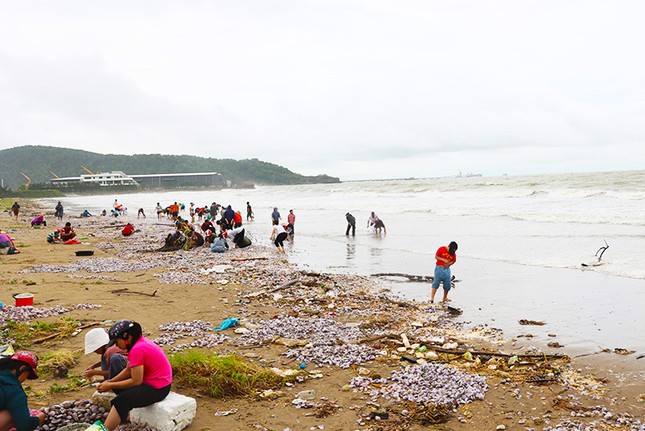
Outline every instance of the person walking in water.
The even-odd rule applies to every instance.
[[[352,236],[355,236],[356,224],[356,220],[354,216],[348,212],[347,214],[346,212],[347,227],[346,232],[346,236],[349,236],[350,228],[352,231]]]
[[[289,235],[289,236],[293,237],[295,233],[295,228],[294,228],[296,217],[292,209],[291,208],[287,217],[288,222],[287,227],[287,231]]]
[[[246,216],[247,222],[253,221],[254,219],[254,214],[251,206],[249,202],[246,202]]]
[[[456,262],[456,251],[458,248],[458,244],[453,241],[447,246],[443,246],[438,249],[435,256],[436,262],[436,266],[434,272],[434,280],[432,284],[430,303],[434,303],[435,296],[440,283],[443,283],[443,302],[446,303],[450,301],[448,298],[448,293],[451,288],[451,271],[450,267]]]

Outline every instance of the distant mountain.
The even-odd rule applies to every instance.
[[[29,177],[32,183],[46,183],[53,177],[52,172],[61,177],[78,176],[85,173],[82,165],[95,172],[122,171],[130,175],[141,174],[207,172],[220,172],[225,180],[229,181],[234,185],[262,184],[271,185],[307,184],[316,183],[335,183],[340,182],[339,178],[326,175],[306,176],[295,173],[281,166],[254,159],[235,160],[231,159],[219,159],[182,155],[163,155],[159,154],[129,155],[100,154],[86,151],[44,146],[23,146],[0,151],[0,175],[5,187],[16,189],[27,181],[23,174]]]

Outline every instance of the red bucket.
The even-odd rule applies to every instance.
[[[19,307],[22,306],[33,306],[34,299],[34,295],[30,293],[22,293],[20,294],[14,294],[13,297],[15,300],[15,306]]]

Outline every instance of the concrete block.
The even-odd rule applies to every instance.
[[[159,431],[180,431],[190,425],[196,414],[196,399],[172,392],[170,392],[168,396],[162,401],[146,407],[133,409],[130,413],[130,420],[134,423],[146,424]]]
[[[108,412],[111,408],[111,400],[116,397],[116,394],[110,391],[101,393],[102,392],[95,391],[91,398],[93,402],[99,406],[105,408]]]

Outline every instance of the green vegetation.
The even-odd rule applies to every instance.
[[[66,338],[70,337],[79,327],[80,323],[74,319],[67,317],[63,317],[53,323],[49,323],[40,321],[28,322],[19,322],[12,320],[6,320],[0,328],[0,344],[7,344],[11,339],[15,350],[28,347],[32,344],[34,340],[56,334],[61,337]],[[15,279],[10,282],[18,282]]]
[[[295,173],[281,166],[254,159],[239,160],[206,158],[202,157],[153,154],[141,155],[107,155],[78,150],[41,146],[23,146],[0,151],[0,175],[5,185],[14,189],[25,188],[26,179],[23,174],[28,175],[35,189],[37,183],[48,183],[53,176],[52,172],[61,177],[74,177],[84,173],[83,165],[94,172],[121,171],[131,175],[148,174],[205,172],[219,172],[225,181],[230,181],[233,186],[247,186],[251,184],[299,184],[340,182],[338,178],[325,175],[305,176]],[[0,189],[0,196],[8,196],[3,194]]]
[[[170,358],[174,377],[181,384],[194,388],[215,398],[253,394],[258,391],[282,386],[285,380],[267,369],[259,368],[234,355],[208,355],[196,350],[190,349],[180,353],[176,354]]]

